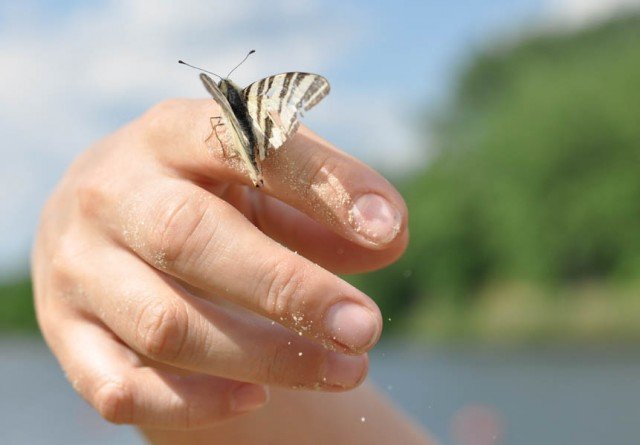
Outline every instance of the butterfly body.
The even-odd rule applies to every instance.
[[[252,166],[259,172],[259,167],[256,160],[257,140],[256,135],[253,128],[252,119],[249,113],[245,99],[244,100],[242,89],[228,79],[221,79],[218,85],[218,87],[227,100],[233,113],[237,119],[241,129],[248,143],[249,153],[248,153]]]
[[[207,74],[201,73],[200,78],[206,88],[220,107],[230,131],[232,139],[231,149],[240,157],[254,185],[259,188],[263,183],[260,161],[264,160],[268,149],[277,149],[290,137],[294,134],[299,125],[298,118],[303,112],[310,109],[329,93],[329,82],[323,77],[315,74],[294,72],[271,76],[251,84],[243,89],[228,79],[222,79],[216,84]]]

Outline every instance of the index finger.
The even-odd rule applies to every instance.
[[[406,231],[407,213],[403,199],[395,189],[384,177],[356,159],[339,150],[306,128],[302,126],[278,151],[270,148],[262,166],[265,183],[263,191],[300,210],[344,237],[360,245],[374,249],[384,249],[403,243],[402,236]],[[181,100],[172,102],[149,114],[143,121],[152,124],[146,131],[157,132],[156,140],[160,158],[167,165],[178,170],[185,176],[210,181],[232,181],[250,185],[251,181],[239,158],[229,158],[233,151],[233,147],[223,147],[217,138],[207,138],[211,132],[210,117],[220,115],[221,111],[213,100]]]

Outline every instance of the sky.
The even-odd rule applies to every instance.
[[[29,0],[20,2],[0,0],[0,156],[0,209],[0,277],[27,270],[30,246],[41,206],[74,157],[95,142],[160,101],[172,97],[206,97],[196,73],[176,63],[179,58],[224,74],[252,48],[257,53],[232,75],[240,86],[281,71],[314,71],[330,79],[332,89],[329,97],[305,116],[305,123],[341,148],[395,177],[427,162],[431,142],[424,116],[445,104],[460,69],[471,55],[491,45],[502,44],[532,31],[580,28],[639,5],[640,0],[529,0],[383,1],[309,0],[235,1],[185,0],[178,2],[142,0],[79,1]]]

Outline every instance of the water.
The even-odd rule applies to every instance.
[[[445,444],[453,444],[452,425],[460,431],[469,426],[476,437],[490,426],[504,428],[503,440],[494,443],[525,445],[558,444],[602,445],[606,443],[637,444],[640,438],[640,354],[622,350],[596,350],[576,352],[572,350],[499,352],[473,349],[426,350],[386,343],[372,355],[372,377],[384,391]],[[0,339],[0,444],[143,444],[133,428],[113,426],[103,421],[73,391],[45,346],[37,339]]]
[[[480,405],[497,414],[504,425],[504,444],[531,445],[571,444],[590,445],[640,443],[640,353],[622,349],[564,350],[532,350],[507,352],[470,350],[443,350],[429,351],[391,348],[387,345],[385,352],[377,355],[373,360],[373,379],[385,388],[391,385],[390,395],[445,444],[453,444],[450,431],[453,418],[468,406]]]

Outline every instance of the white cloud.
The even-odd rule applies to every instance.
[[[573,27],[580,27],[589,25],[593,23],[603,21],[631,10],[637,10],[640,6],[640,0],[548,0],[548,10],[553,18],[558,20],[558,25],[563,25]]]
[[[366,26],[357,20],[358,14],[331,13],[319,0],[274,0],[269,2],[192,0],[177,2],[138,0],[112,0],[84,5],[63,13],[44,10],[32,2],[7,2],[0,6],[0,56],[4,63],[0,75],[0,134],[3,140],[0,150],[4,163],[0,167],[0,206],[4,216],[0,233],[0,272],[7,269],[21,255],[26,256],[40,206],[72,158],[94,141],[156,102],[172,96],[204,97],[204,92],[195,74],[175,62],[181,58],[223,73],[236,64],[249,48],[256,48],[257,54],[233,76],[240,85],[268,74],[295,69],[322,73],[345,61],[349,52],[363,41]],[[367,161],[386,163],[392,168],[403,168],[413,155],[410,130],[402,125],[402,117],[392,99],[378,96],[372,91],[336,97],[331,109],[324,104],[311,112],[318,113],[319,128],[330,140],[355,147],[352,152]],[[394,146],[392,162],[387,163],[387,150]]]

